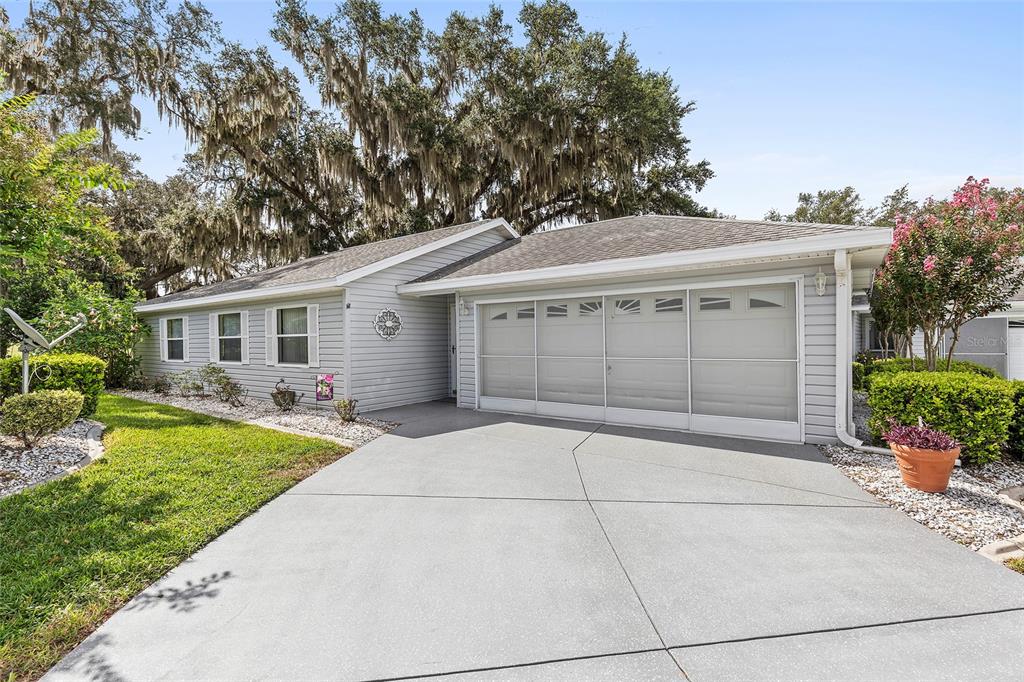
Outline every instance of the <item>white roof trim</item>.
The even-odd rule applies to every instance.
[[[689,251],[680,251],[656,255],[606,260],[589,263],[564,265],[503,273],[446,278],[432,281],[402,284],[397,287],[398,294],[429,295],[473,288],[519,284],[534,284],[576,278],[622,274],[628,274],[632,271],[646,271],[694,267],[707,264],[770,258],[800,257],[842,248],[850,250],[888,246],[892,239],[892,229],[885,228],[858,230],[847,232]]]
[[[331,279],[305,282],[276,287],[256,288],[239,292],[235,292],[178,300],[165,303],[155,303],[148,305],[136,304],[135,311],[141,314],[153,312],[196,308],[220,303],[282,297],[291,295],[336,290],[340,287],[333,278]]]
[[[510,238],[514,239],[519,238],[518,233],[502,218],[497,218],[488,221],[474,228],[469,229],[450,236],[395,255],[354,270],[339,275],[335,280],[338,285],[343,285],[450,245],[497,228],[504,228]]]
[[[351,282],[471,237],[499,228],[507,232],[509,238],[519,238],[518,234],[503,218],[495,218],[478,226],[406,251],[332,278],[275,287],[254,288],[250,290],[190,298],[162,303],[140,304],[135,307],[137,312],[143,313],[194,308],[228,302],[272,298],[337,289]]]

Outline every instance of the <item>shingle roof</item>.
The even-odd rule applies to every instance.
[[[296,262],[205,286],[163,296],[140,304],[138,308],[143,309],[149,305],[203,298],[209,296],[234,293],[256,289],[284,286],[329,279],[479,226],[490,221],[479,220],[471,222],[347,248],[323,255],[302,259]]]
[[[503,243],[421,277],[417,282],[482,275],[488,275],[676,252],[690,251],[848,232],[871,228],[846,225],[779,222],[650,215],[623,217],[531,234],[520,239]]]

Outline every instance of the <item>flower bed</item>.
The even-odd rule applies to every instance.
[[[213,397],[183,397],[177,394],[163,394],[147,391],[125,391],[116,391],[116,393],[133,399],[169,405],[221,418],[256,423],[266,426],[275,426],[329,436],[351,442],[355,447],[364,444],[393,429],[397,424],[385,421],[360,417],[355,422],[345,422],[340,419],[330,403],[323,403],[317,410],[305,405],[298,405],[291,411],[283,412],[271,403],[250,399],[244,406],[234,407]]]
[[[13,437],[0,436],[0,498],[15,493],[25,488],[63,473],[78,463],[90,454],[90,445],[87,437],[90,430],[100,425],[96,421],[79,419],[69,426],[50,437],[34,448],[26,449],[22,446],[21,441]]]
[[[903,482],[894,457],[863,452],[840,446],[822,446],[823,452],[843,473],[881,501],[902,511],[918,522],[975,551],[991,542],[1024,534],[1024,513],[1000,500],[998,490],[1017,485],[1024,485],[1024,464],[1004,461],[966,468],[954,468],[946,493],[937,494],[921,492],[907,487]]]

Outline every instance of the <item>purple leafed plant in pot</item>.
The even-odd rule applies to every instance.
[[[944,492],[947,488],[950,475],[961,450],[958,442],[946,433],[929,427],[919,417],[919,424],[915,426],[902,425],[890,418],[889,429],[883,436],[896,456],[903,481],[910,487],[926,492]]]

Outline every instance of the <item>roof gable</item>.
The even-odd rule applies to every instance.
[[[136,306],[139,311],[179,308],[221,301],[246,299],[342,285],[417,256],[490,230],[503,231],[509,240],[519,237],[502,218],[476,221],[347,248],[334,252],[304,259],[285,265],[150,300]]]
[[[415,283],[476,276],[482,276],[667,254],[863,231],[871,228],[845,225],[718,219],[677,216],[629,216],[531,234],[515,241],[503,243],[417,279]]]

